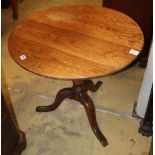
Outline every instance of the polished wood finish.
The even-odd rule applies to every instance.
[[[11,0],[11,5],[13,13],[13,18],[16,19],[18,18],[18,9],[16,0]]]
[[[17,132],[19,132],[19,136],[18,141],[16,146],[12,152],[12,155],[21,155],[23,151],[24,150],[25,150],[27,145],[26,136],[24,132],[20,130]]]
[[[143,33],[135,21],[123,13],[103,7],[93,6],[73,5],[71,6],[64,6],[52,8],[38,12],[23,20],[12,32],[9,38],[8,45],[9,52],[15,61],[23,67],[33,72],[43,76],[59,79],[71,79],[69,80],[85,79],[108,75],[122,69],[131,63],[137,56],[128,53],[132,49],[141,51],[144,43]],[[21,61],[20,55],[25,55],[26,59]]]
[[[9,155],[13,152],[12,151],[16,145],[18,141],[18,135],[19,137],[18,132],[16,127],[15,127],[11,117],[8,109],[5,102],[3,95],[1,93],[1,99],[2,115],[1,113],[2,118],[1,122],[2,128],[1,135],[2,135],[1,139],[2,145],[1,144],[2,148],[2,154],[5,155]]]
[[[1,98],[1,108],[2,106],[1,113],[2,111],[1,117],[2,115],[1,124],[2,128],[1,129],[1,135],[2,135],[1,139],[2,145],[1,144],[2,149],[1,151],[2,155],[20,155],[22,152],[26,147],[26,140],[25,133],[20,130],[16,126],[16,125],[13,120],[10,113],[3,95],[2,93]]]
[[[94,92],[98,90],[102,83],[103,82],[99,81],[94,85],[93,81],[89,80],[82,80],[84,81],[76,80],[73,81],[73,86],[70,88],[65,88],[59,91],[53,104],[45,106],[38,106],[36,109],[37,112],[47,112],[52,111],[59,107],[59,106],[65,98],[73,99],[80,102],[84,107],[87,114],[90,125],[92,129],[92,130],[102,145],[104,146],[108,145],[108,143],[106,139],[100,130],[97,123],[96,119],[95,108],[93,102],[87,93],[88,89],[89,90],[93,92]]]
[[[11,6],[13,14],[13,18],[16,19],[18,18],[18,11],[17,0],[1,0],[1,8],[3,8],[8,9],[11,4]]]
[[[139,58],[141,67],[145,67],[146,66],[151,44],[153,31],[153,0],[127,0],[129,1],[121,0],[103,0],[103,5],[104,7],[108,7],[122,12],[126,14],[132,18],[138,23],[142,30],[144,35],[145,41],[143,49]]]
[[[59,91],[53,104],[45,106],[40,106],[36,108],[36,112],[46,112],[55,110],[62,102],[66,98],[73,99],[80,102],[84,107],[87,114],[90,125],[94,133],[103,146],[106,146],[108,143],[106,139],[99,129],[96,119],[95,108],[93,102],[86,92],[89,90],[93,92],[98,90],[102,83],[100,81],[95,84],[90,80],[87,79],[102,76],[104,76],[119,71],[127,66],[137,58],[137,56],[129,53],[132,49],[140,52],[143,46],[144,40],[142,31],[134,20],[124,14],[114,10],[102,7],[78,5],[74,5],[70,6],[64,6],[47,9],[36,13],[27,18],[17,25],[9,36],[8,47],[10,54],[17,63],[26,69],[40,75],[52,78],[73,80],[73,87],[69,88],[65,88]]]
[[[20,155],[22,152],[26,147],[26,137],[24,132],[19,129],[18,123],[14,111],[11,100],[9,95],[8,88],[5,78],[3,70],[2,69],[1,78],[1,92],[2,90],[1,97],[1,127],[2,125],[1,132],[1,136],[2,134],[1,141],[1,147],[2,147],[1,151],[2,155]]]
[[[4,98],[6,102],[5,102],[7,105],[7,107],[14,123],[17,129],[18,127],[19,129],[19,125],[18,125],[15,113],[11,100],[8,90],[8,86],[6,80],[3,69],[3,68],[2,66],[1,73],[1,89],[4,96]]]

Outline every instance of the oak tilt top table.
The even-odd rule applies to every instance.
[[[142,49],[144,42],[143,33],[135,21],[123,13],[105,7],[78,5],[68,5],[48,9],[37,12],[25,19],[17,25],[9,36],[8,47],[10,54],[17,63],[26,69],[32,72],[46,77],[73,81],[73,86],[70,88],[65,88],[59,91],[53,104],[45,106],[40,106],[36,108],[36,112],[46,112],[55,110],[65,98],[75,99],[75,100],[80,102],[85,108],[91,127],[94,133],[103,146],[106,146],[108,143],[98,126],[96,119],[95,108],[93,103],[87,92],[88,90],[95,92],[102,84],[101,80],[94,84],[91,78],[103,76],[117,72],[127,66],[132,62],[133,62]]]

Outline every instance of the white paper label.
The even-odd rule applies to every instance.
[[[21,60],[25,60],[26,58],[26,56],[25,55],[21,55],[20,58]]]
[[[130,54],[135,55],[137,56],[139,53],[139,51],[132,49],[129,51]]]

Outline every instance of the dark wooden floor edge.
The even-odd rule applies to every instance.
[[[137,114],[136,109],[137,105],[137,101],[135,101],[134,104],[132,112],[132,117],[139,119],[143,119]]]
[[[152,138],[150,150],[149,155],[153,155],[153,138]]]
[[[26,148],[27,144],[25,133],[23,131],[19,130],[19,138],[18,143],[14,150],[13,151],[12,155],[21,155],[22,151]]]

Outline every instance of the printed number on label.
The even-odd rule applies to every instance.
[[[133,55],[138,55],[139,53],[139,51],[132,49],[128,52]]]
[[[20,58],[21,60],[25,60],[27,57],[25,55],[21,55]]]

